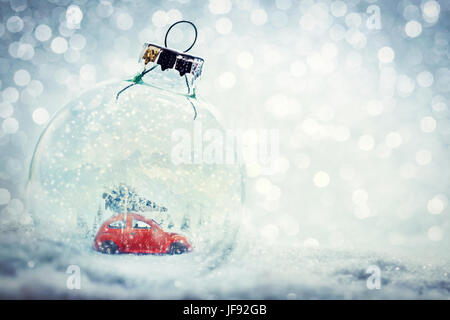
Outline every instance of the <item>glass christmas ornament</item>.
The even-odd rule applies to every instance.
[[[107,82],[87,91],[59,111],[47,125],[36,146],[30,168],[28,188],[29,207],[37,230],[54,239],[73,237],[92,239],[100,223],[116,213],[136,212],[155,220],[167,232],[178,232],[188,236],[195,249],[187,255],[222,256],[232,247],[240,221],[240,211],[244,193],[242,169],[236,158],[236,147],[233,141],[227,141],[225,132],[220,124],[218,112],[209,104],[199,98],[195,92],[203,63],[202,59],[159,46],[146,44],[140,57],[145,66],[144,71],[131,80]],[[92,250],[87,241],[79,243],[85,250]]]

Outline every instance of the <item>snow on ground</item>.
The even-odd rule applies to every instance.
[[[93,251],[90,246],[90,240],[71,238],[64,241],[52,241],[31,231],[4,231],[0,237],[0,298],[74,299],[79,298],[124,299],[315,299],[450,299],[450,264],[447,258],[439,258],[427,263],[404,255],[371,252],[366,250],[348,250],[324,248],[307,248],[293,245],[287,246],[256,246],[250,241],[241,241],[229,254],[222,257],[206,257],[197,252],[176,256],[136,255],[106,255]],[[69,265],[79,265],[81,273],[81,288],[77,290],[68,290],[66,283],[69,276],[66,272]],[[368,276],[366,269],[373,264],[381,269],[381,289],[369,290],[366,284]]]

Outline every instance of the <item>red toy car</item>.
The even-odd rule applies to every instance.
[[[193,250],[192,246],[185,236],[175,233],[167,233],[153,220],[135,213],[130,213],[126,214],[119,214],[107,220],[100,228],[94,240],[93,247],[100,252],[111,254],[118,253],[146,253],[161,254],[165,253],[172,254],[179,254]]]

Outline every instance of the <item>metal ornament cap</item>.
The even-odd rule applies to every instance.
[[[155,63],[161,66],[161,70],[164,71],[168,69],[174,69],[179,72],[180,76],[184,76],[186,74],[192,74],[195,80],[197,78],[201,75],[201,73],[204,61],[202,58],[186,54],[175,50],[162,47],[154,44],[146,43],[144,46],[144,51],[140,54],[139,61],[144,61],[145,67],[151,62]]]

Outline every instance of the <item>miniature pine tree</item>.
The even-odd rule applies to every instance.
[[[137,194],[134,188],[131,187],[124,184],[119,184],[104,192],[102,196],[105,202],[105,208],[117,213],[138,212],[143,212],[154,211],[165,212],[168,210],[166,207],[157,205],[156,203],[149,200],[144,197]]]
[[[95,235],[99,228],[101,223],[102,223],[103,219],[103,208],[100,204],[96,215],[94,219],[94,222],[92,230],[92,234]]]

